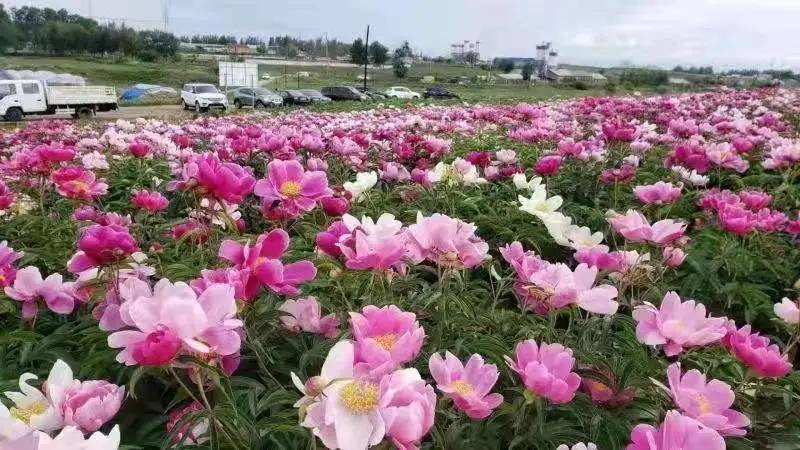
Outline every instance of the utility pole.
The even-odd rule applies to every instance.
[[[329,46],[328,45],[328,34],[326,31],[325,36],[325,60],[326,58],[325,67],[325,74],[327,77],[328,71],[328,67],[330,66],[330,62],[328,50]]]
[[[370,27],[368,24],[366,34],[365,53],[364,72],[363,87],[365,91],[367,88],[367,71],[369,56],[369,35]]]

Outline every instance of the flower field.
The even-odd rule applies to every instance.
[[[589,98],[531,105],[413,106],[341,113],[253,114],[170,123],[150,120],[83,125],[58,121],[32,122],[22,129],[0,133],[0,389],[0,449],[304,449],[317,448],[641,450],[800,449],[800,212],[800,91],[770,89],[753,91],[724,90],[671,97]]]

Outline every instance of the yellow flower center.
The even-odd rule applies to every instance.
[[[75,180],[74,182],[75,190],[80,193],[88,192],[89,190],[89,185],[85,182],[79,180]]]
[[[701,414],[707,414],[711,412],[712,410],[712,406],[711,404],[705,396],[701,394],[698,394],[697,402]]]
[[[301,191],[301,187],[300,184],[294,181],[285,181],[281,186],[279,190],[281,194],[287,197],[291,198],[295,198],[299,196]]]
[[[453,389],[458,393],[462,395],[466,395],[474,392],[474,387],[466,381],[458,380],[452,383]]]
[[[27,407],[22,409],[14,407],[10,408],[9,412],[11,417],[18,419],[26,424],[30,424],[33,417],[45,413],[48,405],[44,402],[40,401],[32,404]]]
[[[392,333],[385,334],[373,337],[373,338],[378,345],[387,351],[391,351],[392,348],[398,339],[396,335]]]
[[[378,405],[378,388],[375,384],[363,381],[353,381],[344,387],[340,392],[340,401],[342,405],[355,414],[366,414],[373,410]]]

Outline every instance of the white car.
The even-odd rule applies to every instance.
[[[192,83],[188,83],[183,86],[181,90],[181,99],[184,109],[193,109],[197,112],[206,111],[211,108],[216,108],[227,109],[228,103],[227,95],[223,93],[212,84]]]
[[[421,94],[413,91],[405,87],[394,86],[389,88],[385,91],[385,95],[389,98],[410,99],[417,99],[421,98]]]

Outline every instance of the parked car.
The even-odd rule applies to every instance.
[[[385,92],[385,94],[388,98],[411,99],[417,99],[422,98],[420,94],[409,89],[405,87],[396,86],[388,88]]]
[[[386,95],[382,92],[370,88],[359,87],[355,88],[360,92],[367,95],[370,99],[375,100],[382,100],[386,99]]]
[[[186,83],[181,90],[181,101],[184,109],[189,109],[193,108],[198,112],[208,111],[211,108],[218,108],[227,109],[228,101],[226,94],[222,93],[217,87],[211,84],[199,83]]]
[[[306,105],[312,102],[311,98],[300,91],[296,90],[286,90],[284,91],[280,91],[280,95],[282,96],[284,104],[299,105]]]
[[[76,118],[87,119],[92,117],[98,111],[117,110],[117,98],[116,91],[113,87],[97,86],[50,86],[45,82],[37,80],[0,80],[0,117],[8,121],[16,122],[22,120],[23,116],[31,114],[41,115],[68,114]]]
[[[321,89],[322,96],[323,95],[330,98],[335,101],[348,100],[365,101],[369,99],[367,95],[360,92],[355,88],[351,86],[336,86],[334,87],[325,87]]]
[[[305,90],[300,90],[300,92],[311,98],[312,102],[330,102],[331,100],[330,98],[325,96],[320,92],[316,90],[308,89],[303,89]]]
[[[269,106],[279,106],[283,104],[283,98],[275,92],[261,88],[239,88],[234,97],[234,105],[238,110],[244,106],[252,106],[255,108],[263,108]]]
[[[471,80],[469,77],[465,76],[454,76],[456,77],[452,77],[447,81],[450,83],[462,85],[467,85],[471,84]]]
[[[459,95],[440,86],[426,88],[423,93],[423,98],[459,98]]]

